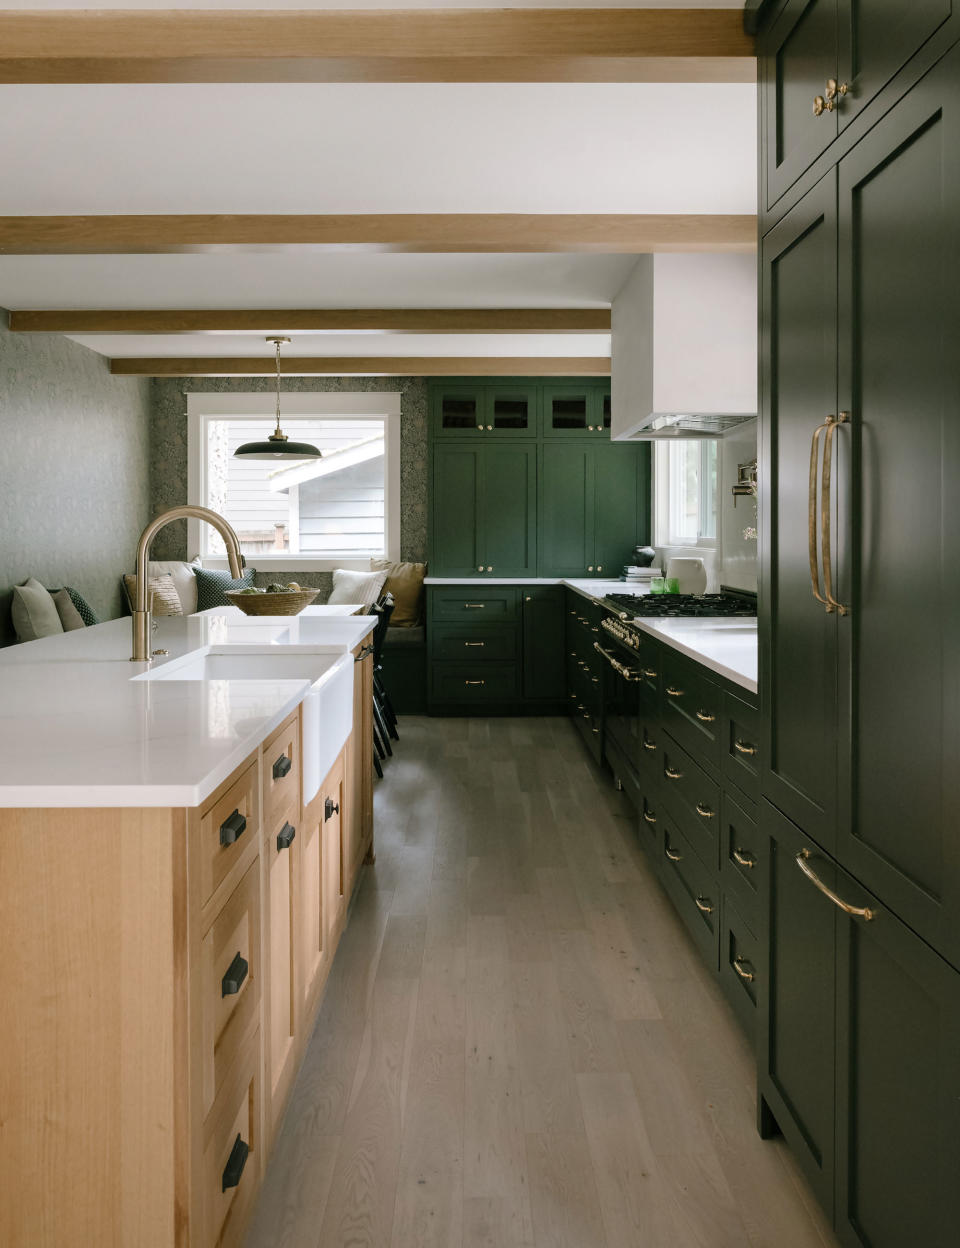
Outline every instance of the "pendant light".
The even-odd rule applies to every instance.
[[[240,446],[234,453],[234,457],[252,461],[297,460],[322,458],[322,452],[313,445],[289,440],[280,427],[281,401],[281,381],[280,358],[281,345],[291,342],[290,337],[272,336],[265,340],[275,345],[276,361],[276,427],[266,440],[247,443]]]

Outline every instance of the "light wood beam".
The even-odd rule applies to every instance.
[[[0,255],[61,254],[158,254],[229,251],[273,252],[294,251],[445,253],[630,253],[718,251],[749,252],[756,248],[756,217],[751,214],[463,214],[265,215],[0,216]]]
[[[610,358],[585,357],[288,357],[281,361],[281,374],[293,376],[321,375],[352,376],[610,376]],[[274,374],[276,365],[273,357],[212,357],[115,358],[110,361],[110,370],[113,375],[163,377],[270,376]]]
[[[754,42],[744,31],[739,9],[627,9],[491,10],[406,10],[294,12],[102,11],[8,12],[0,15],[0,83],[240,82],[665,81],[755,81]]]
[[[78,334],[126,334],[255,333],[310,332],[314,333],[361,332],[452,334],[528,333],[533,334],[582,333],[609,333],[612,326],[610,308],[485,309],[302,309],[136,310],[37,310],[13,311],[8,315],[11,332]]]

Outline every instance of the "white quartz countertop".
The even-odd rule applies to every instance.
[[[375,617],[342,614],[339,609],[309,608],[296,617],[246,617],[231,607],[186,617],[158,618],[152,645],[170,653],[150,664],[130,662],[132,622],[126,618],[0,650],[0,807],[195,806],[207,798],[303,700],[311,686],[310,679],[138,680],[142,673],[213,651],[258,656],[274,653],[341,656],[361,643],[375,627]]]
[[[758,690],[757,617],[675,617],[671,618],[639,618],[636,626],[713,672],[755,694]],[[625,594],[643,596],[649,593],[649,587],[613,579],[587,578],[583,579],[539,578],[520,580],[489,580],[483,577],[461,579],[425,578],[425,584],[478,586],[484,584],[563,585],[602,605],[607,594]]]

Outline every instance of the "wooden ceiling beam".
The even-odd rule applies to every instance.
[[[610,358],[576,357],[288,357],[281,361],[282,375],[298,376],[610,376]],[[172,377],[272,376],[276,366],[274,357],[180,358],[159,358],[115,358],[110,361],[111,374],[125,376]]]
[[[57,310],[13,311],[8,315],[11,332],[78,334],[122,334],[334,333],[363,332],[445,334],[513,334],[610,333],[611,317],[610,308],[482,309],[275,309],[163,310]]]
[[[754,42],[744,31],[739,9],[502,9],[289,11],[265,12],[163,10],[10,12],[0,14],[0,83],[278,82],[677,81],[744,82],[755,80]]]
[[[718,251],[750,252],[756,249],[756,217],[751,214],[460,214],[266,215],[156,215],[0,216],[0,255],[79,254],[159,254],[251,251],[256,252],[562,253],[574,252],[619,253]]]

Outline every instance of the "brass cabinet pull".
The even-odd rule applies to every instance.
[[[827,103],[822,95],[817,94],[814,98],[813,103],[813,115],[816,117],[820,117],[827,107]],[[829,107],[832,112],[832,103]]]
[[[749,853],[749,852],[739,848],[732,850],[732,856],[735,862],[744,867],[752,869],[756,865],[755,860]]]
[[[807,878],[831,901],[844,912],[855,917],[861,917],[868,922],[876,918],[876,913],[870,908],[853,906],[842,899],[822,881],[809,865],[807,860],[812,856],[811,851],[804,848],[796,856],[795,861]]]
[[[642,742],[643,748],[651,752],[656,751],[657,747],[656,743],[650,740],[644,735]]]
[[[682,778],[683,773],[667,765],[664,769],[665,777],[675,781]]]
[[[477,571],[483,573],[484,569],[483,565],[479,565]]]
[[[698,709],[695,713],[696,718],[703,723],[711,723],[715,721],[716,717],[714,714],[708,713]]]
[[[593,649],[604,657],[615,671],[628,682],[636,682],[641,678],[639,673],[635,670],[621,663],[616,657],[603,647],[597,642],[593,642]]]
[[[675,688],[667,685],[666,690],[667,695],[674,698],[684,696],[684,691]]]
[[[810,459],[808,497],[808,537],[809,559],[812,592],[816,600],[825,606],[829,614],[834,609],[820,592],[820,583],[818,562],[817,545],[816,499],[817,491],[817,472],[819,453],[819,436],[835,418],[831,416],[814,430],[812,437]]]
[[[484,609],[486,604],[482,603],[474,603],[468,602],[464,604],[465,609]]]
[[[671,862],[678,862],[682,860],[682,855],[671,850],[670,845],[665,845],[664,853]]]
[[[757,747],[744,742],[738,738],[734,742],[734,747],[737,752],[743,755],[754,756],[757,752]]]
[[[733,959],[732,966],[737,975],[742,979],[748,982],[752,982],[755,978],[755,973],[743,970],[743,964],[745,960],[742,956],[738,956]]]
[[[708,914],[713,912],[713,906],[699,895],[694,898],[697,907],[703,914]]]
[[[697,802],[695,807],[697,814],[704,818],[711,818],[715,817],[715,813],[711,808],[705,807],[702,803]]]
[[[464,646],[468,648],[473,647],[484,647],[485,643],[482,641],[465,641]]]
[[[657,819],[656,815],[644,809],[643,813],[643,817],[645,821],[652,825],[656,823]]]
[[[466,686],[483,686],[485,683],[485,681],[481,679],[479,680],[465,680],[464,682]]]
[[[840,411],[836,419],[829,418],[824,441],[824,448],[821,487],[821,533],[824,592],[830,608],[836,608],[841,616],[848,615],[849,609],[836,600],[833,594],[833,574],[831,540],[832,476],[832,454],[834,434],[839,425],[849,423],[849,412]]]
[[[656,679],[658,674],[655,670],[647,668],[642,668],[642,675],[648,679]]]

